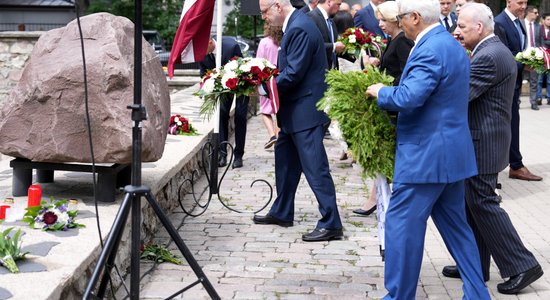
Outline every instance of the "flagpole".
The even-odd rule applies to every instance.
[[[216,15],[216,68],[219,70],[221,67],[222,45],[222,27],[223,23],[222,18],[222,7],[223,9],[222,1],[216,1],[216,8],[217,6]],[[220,101],[217,101],[216,108],[214,114],[214,133],[219,135],[220,107]],[[218,144],[217,140],[215,144]]]

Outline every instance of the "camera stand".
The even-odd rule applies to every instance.
[[[132,135],[132,151],[131,184],[124,188],[125,196],[104,247],[100,254],[98,261],[84,293],[83,299],[104,298],[105,294],[124,229],[131,208],[131,232],[130,299],[139,300],[140,285],[140,257],[141,197],[145,197],[164,226],[193,271],[198,279],[166,299],[171,299],[200,283],[201,283],[212,299],[221,299],[217,293],[170,221],[152,195],[149,187],[141,185],[141,164],[142,136],[141,125],[142,121],[147,119],[145,107],[141,103],[142,71],[142,9],[141,0],[135,0],[134,63],[134,104],[127,107],[132,111],[131,118],[133,122]],[[96,294],[94,296],[93,291],[102,273],[103,276]]]

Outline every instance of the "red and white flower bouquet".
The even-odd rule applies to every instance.
[[[353,27],[347,29],[338,40],[345,45],[345,52],[355,55],[355,57],[360,57],[361,50],[364,49],[369,56],[375,56],[380,57],[382,51],[386,48],[387,42],[383,37],[377,36],[370,32],[357,27]]]
[[[522,52],[518,52],[515,57],[516,61],[517,61],[526,65],[533,69],[538,73],[544,73],[550,71],[550,50],[542,47],[530,47]]]
[[[190,124],[189,120],[185,118],[178,114],[177,114],[170,117],[170,122],[168,130],[168,133],[172,135],[197,135],[197,132],[195,128]]]
[[[278,70],[275,65],[263,58],[245,58],[235,57],[219,69],[209,70],[201,80],[200,89],[195,94],[204,100],[200,113],[209,116],[213,113],[219,99],[231,99],[238,96],[248,96],[255,93],[257,86],[267,81],[278,74]]]

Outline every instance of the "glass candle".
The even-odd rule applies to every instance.
[[[7,210],[11,207],[8,205],[0,205],[0,220],[4,220],[6,218],[6,214]]]
[[[29,187],[28,192],[28,207],[32,207],[41,205],[42,191],[41,186],[37,184],[33,184]]]

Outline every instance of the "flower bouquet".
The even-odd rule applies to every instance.
[[[174,135],[197,135],[197,131],[196,130],[190,123],[187,119],[178,114],[177,114],[170,117],[170,125],[169,123],[168,133]]]
[[[175,255],[171,252],[165,247],[161,245],[155,244],[149,244],[145,245],[141,245],[141,250],[140,248],[141,253],[140,258],[150,260],[158,263],[169,262],[179,265],[183,264],[182,263],[178,256]]]
[[[530,47],[522,52],[518,52],[515,57],[516,61],[524,64],[532,68],[538,73],[544,73],[550,71],[550,50],[542,47],[532,48],[534,47]]]
[[[386,47],[387,41],[380,36],[376,36],[372,33],[357,27],[353,27],[347,29],[338,40],[345,45],[345,52],[355,55],[355,57],[360,57],[361,48],[365,50],[369,56],[375,56],[380,57],[381,53]]]
[[[352,71],[345,73],[335,70],[331,70],[327,73],[326,80],[328,88],[323,99],[318,102],[317,107],[326,112],[331,119],[337,121],[343,137],[354,159],[362,166],[363,176],[375,177],[380,174],[392,179],[396,144],[395,129],[387,112],[380,109],[374,100],[365,98],[365,92],[368,86],[379,83],[391,86],[394,78],[381,72],[376,68],[368,65],[364,71]]]
[[[15,261],[25,259],[25,255],[29,252],[21,253],[21,243],[19,239],[21,235],[21,231],[19,228],[12,237],[10,233],[13,229],[13,227],[7,229],[0,233],[0,264],[8,269],[12,273],[18,273],[19,271]]]
[[[62,230],[65,231],[71,228],[83,228],[85,225],[77,223],[74,220],[78,213],[78,210],[68,210],[67,200],[62,200],[54,201],[52,196],[49,203],[42,201],[40,205],[27,208],[27,213],[24,215],[23,222],[29,223],[30,227],[35,229],[40,228],[45,231],[58,231]]]
[[[200,110],[200,114],[209,116],[215,111],[218,99],[228,100],[238,96],[248,96],[255,93],[257,86],[267,81],[272,77],[278,75],[278,69],[274,65],[264,58],[247,58],[235,57],[219,69],[209,70],[201,80],[200,89],[194,94],[205,100]]]

